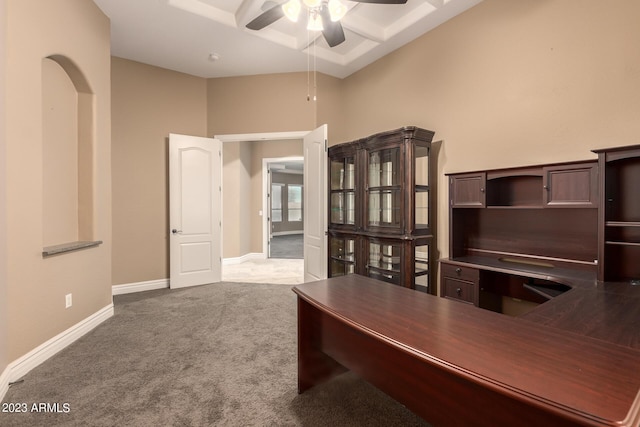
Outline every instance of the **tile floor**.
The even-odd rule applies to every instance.
[[[304,259],[258,259],[246,261],[240,264],[222,265],[222,280],[229,282],[258,283],[283,284],[288,284],[292,285],[304,282],[303,273]]]

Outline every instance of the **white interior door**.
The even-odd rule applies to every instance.
[[[170,134],[169,141],[170,231],[170,287],[175,288],[221,282],[221,177],[222,173],[221,140],[175,134]]]
[[[272,174],[267,163],[267,203],[268,209],[262,214],[266,215],[266,222],[267,244],[267,258],[271,258],[271,242],[273,235],[273,200],[274,194],[272,182]]]
[[[304,199],[303,203],[304,237],[304,281],[308,282],[327,278],[327,179],[326,175],[327,171],[327,125],[324,125],[308,133],[303,139],[304,165]]]

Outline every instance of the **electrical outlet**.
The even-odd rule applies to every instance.
[[[65,308],[70,308],[72,305],[72,294],[70,293],[65,296]]]

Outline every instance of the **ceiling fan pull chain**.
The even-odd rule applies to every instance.
[[[314,42],[313,49],[314,50],[313,55],[313,62],[314,60],[313,68],[314,86],[313,95],[314,93],[313,100],[316,101],[317,99],[317,64],[316,60],[317,60],[316,50],[317,42],[317,38],[314,38]]]
[[[310,48],[310,30],[307,29],[307,101],[310,101],[310,56],[311,55]]]

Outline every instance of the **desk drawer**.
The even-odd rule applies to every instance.
[[[446,263],[442,261],[441,266],[441,277],[443,278],[447,277],[450,278],[454,278],[467,281],[472,282],[477,284],[479,280],[479,270],[475,268],[469,267],[465,267]]]
[[[472,283],[448,277],[443,277],[442,297],[458,300],[472,304],[475,302],[475,292],[476,286]]]

